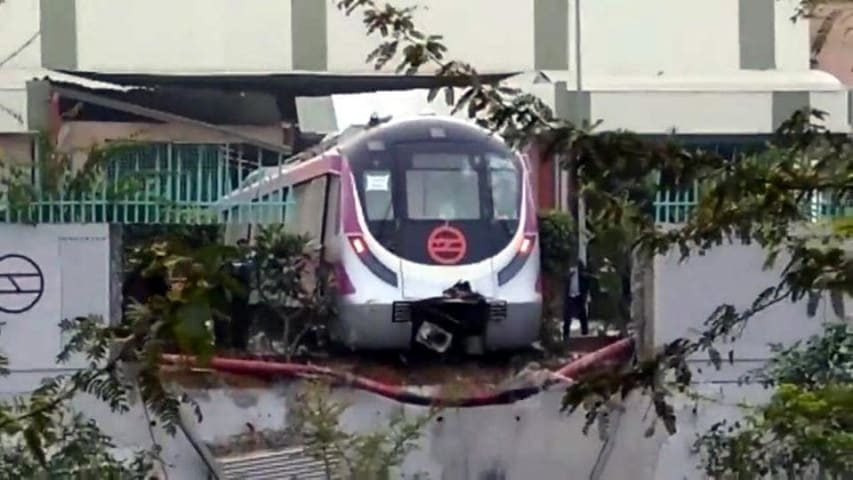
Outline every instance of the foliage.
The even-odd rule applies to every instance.
[[[122,203],[131,195],[138,196],[143,184],[143,178],[139,175],[126,175],[120,178],[109,178],[106,171],[109,160],[135,147],[132,141],[115,142],[107,146],[94,145],[86,152],[85,161],[76,163],[73,155],[56,148],[45,133],[36,136],[36,150],[38,154],[33,164],[20,162],[20,159],[0,159],[0,214],[13,221],[32,224],[48,219],[71,221],[94,221],[99,215],[101,221],[106,221],[107,213],[122,208]],[[90,208],[82,209],[74,206],[82,201]],[[99,209],[92,207],[97,202]]]
[[[627,132],[602,132],[558,118],[539,98],[499,84],[482,82],[474,66],[447,58],[441,36],[423,33],[415,27],[415,7],[399,8],[372,0],[335,0],[347,14],[360,13],[369,34],[380,37],[379,46],[367,57],[378,69],[394,61],[398,72],[411,74],[432,65],[443,88],[431,91],[431,100],[443,91],[445,101],[483,126],[500,133],[517,147],[531,141],[546,146],[547,153],[560,155],[579,182],[588,213],[584,230],[600,245],[597,269],[617,278],[628,259],[676,250],[685,258],[730,241],[759,244],[769,250],[768,266],[783,256],[787,259],[779,283],[768,287],[746,310],[724,304],[709,315],[706,330],[696,339],[680,339],[665,346],[654,357],[615,375],[598,374],[570,390],[563,403],[568,410],[586,404],[589,423],[601,418],[599,411],[638,388],[650,393],[656,413],[670,432],[675,431],[674,409],[668,402],[669,393],[686,389],[692,378],[687,356],[705,350],[716,364],[721,361],[714,342],[733,338],[754,315],[781,302],[823,297],[825,292],[853,293],[853,261],[841,245],[851,237],[848,230],[821,231],[798,228],[807,218],[802,203],[818,193],[831,192],[839,202],[850,202],[853,188],[853,150],[848,139],[832,136],[823,126],[822,112],[801,110],[780,128],[777,139],[761,154],[748,153],[731,158],[684,148],[671,138],[654,144]],[[128,412],[130,392],[138,389],[142,403],[168,433],[174,433],[180,421],[179,408],[187,398],[161,384],[158,372],[160,354],[171,347],[204,357],[212,354],[214,339],[210,324],[223,315],[224,303],[242,289],[223,265],[241,259],[245,252],[215,244],[191,249],[180,239],[171,238],[134,251],[134,261],[146,273],[167,279],[168,291],[131,306],[119,325],[106,325],[92,317],[61,322],[71,339],[59,359],[65,361],[83,354],[89,368],[49,379],[31,394],[0,405],[0,441],[15,445],[4,450],[3,465],[21,469],[21,476],[35,476],[98,464],[102,475],[132,476],[141,471],[142,460],[121,467],[104,436],[78,419],[63,419],[72,397],[83,392],[97,396],[118,413]],[[783,472],[817,461],[830,470],[849,467],[850,383],[785,383],[776,395],[748,424],[713,448],[726,472],[732,473],[732,459],[749,459],[751,469],[763,460]],[[387,432],[364,435],[347,434],[337,429],[341,408],[323,406],[324,392],[302,398],[307,408],[294,416],[314,455],[330,460],[335,457],[353,478],[382,478],[410,452],[422,424],[394,421]],[[14,171],[4,180],[3,201],[14,218],[35,222],[39,199],[94,191],[103,185],[103,148],[90,153],[91,166],[75,171],[68,158],[52,152],[43,157],[59,170],[44,167],[36,187]],[[257,282],[257,295],[270,299],[276,313],[288,312],[287,300],[273,296],[279,286],[290,287],[298,299],[307,300],[293,272],[303,272],[304,259],[276,257],[294,245],[271,239],[260,247],[259,275],[285,275]],[[667,230],[657,228],[649,211],[651,190],[658,184],[681,190],[698,183],[702,188],[697,206],[683,225]],[[134,183],[108,188],[109,195],[122,196]],[[452,86],[466,85],[458,99]],[[285,333],[289,352],[294,351],[289,334]],[[803,2],[804,11],[820,2]]]
[[[392,416],[385,427],[366,433],[350,433],[341,428],[340,419],[347,405],[329,400],[331,392],[329,384],[314,382],[308,384],[297,400],[296,407],[288,418],[288,425],[300,435],[310,455],[325,464],[327,479],[342,477],[355,480],[391,480],[395,468],[401,466],[407,455],[416,449],[424,427],[438,411],[433,409],[428,413],[408,420],[402,410]]]
[[[219,291],[235,291],[240,287],[220,271],[222,262],[236,253],[234,249],[213,246],[195,250],[177,240],[157,242],[147,248],[137,245],[132,251],[131,265],[148,275],[162,275],[172,288],[141,303],[132,303],[119,323],[111,325],[96,316],[62,320],[59,325],[67,340],[57,359],[58,363],[85,366],[69,369],[69,373],[47,378],[31,393],[0,403],[0,441],[4,446],[1,468],[5,478],[145,478],[151,470],[153,452],[140,452],[131,458],[121,459],[111,442],[94,423],[73,412],[70,402],[83,394],[94,396],[119,415],[131,409],[131,398],[139,396],[141,405],[167,433],[174,434],[179,424],[181,403],[190,401],[186,397],[171,391],[160,381],[159,356],[169,345],[178,344],[184,352],[205,355],[212,353],[212,340],[208,324],[217,311]],[[139,187],[132,177],[107,184],[105,170],[108,160],[126,145],[121,144],[103,148],[93,145],[84,164],[75,167],[70,156],[57,150],[41,135],[34,182],[29,170],[9,166],[4,169],[2,200],[12,221],[36,222],[43,218],[77,219],[73,208],[55,201],[89,199],[98,194],[109,204],[137,191]],[[9,363],[2,357],[3,368]]]
[[[853,388],[850,384],[826,386],[816,390],[807,390],[792,384],[783,384],[767,405],[762,406],[757,414],[748,416],[743,422],[736,422],[729,428],[722,422],[715,425],[701,438],[702,446],[706,453],[704,469],[711,478],[759,478],[768,475],[772,478],[802,478],[819,470],[824,474],[836,476],[850,472],[853,467]]]
[[[116,448],[109,437],[104,434],[93,420],[87,420],[79,414],[67,419],[70,415],[68,410],[58,410],[51,426],[50,436],[44,440],[50,440],[50,448],[46,449],[44,457],[38,456],[39,450],[26,447],[27,438],[2,438],[6,443],[0,456],[0,478],[51,479],[136,479],[145,480],[153,469],[153,460],[147,452],[139,452],[127,460],[122,460],[119,455],[113,455]]]
[[[280,332],[276,335],[284,344],[283,352],[288,361],[295,353],[304,353],[308,347],[304,342],[310,338],[314,348],[324,348],[327,335],[327,324],[334,314],[333,296],[328,295],[329,279],[327,272],[308,252],[310,238],[286,233],[282,226],[270,226],[261,230],[253,254],[252,297],[250,301],[264,306],[255,319],[255,323],[267,323],[259,326],[267,336],[274,332]]]
[[[563,212],[555,211],[550,211],[539,214],[538,222],[541,262],[543,274],[557,279],[565,275],[572,264],[572,245],[576,234],[571,216]]]
[[[148,225],[140,225],[131,224],[122,226],[123,237],[122,241],[128,256],[138,247],[144,247],[156,242],[166,240],[173,240],[185,245],[190,248],[200,248],[214,244],[221,243],[223,226],[219,225],[185,225],[181,224],[167,225],[152,224]]]
[[[307,273],[303,238],[276,232],[262,232],[256,252],[220,244],[218,228],[133,226],[128,229],[131,238],[126,247],[126,269],[154,282],[143,285],[142,294],[130,299],[119,322],[107,325],[100,318],[90,317],[63,320],[60,325],[68,341],[56,360],[86,365],[69,373],[46,379],[34,392],[0,404],[0,441],[5,447],[0,471],[26,478],[57,477],[142,478],[150,471],[151,460],[158,452],[142,452],[126,461],[119,460],[108,437],[82,415],[71,415],[71,400],[84,393],[97,397],[118,415],[130,410],[131,398],[139,397],[142,407],[166,433],[173,435],[179,426],[181,403],[188,403],[200,419],[201,411],[188,397],[162,383],[159,373],[161,355],[168,350],[209,358],[215,351],[214,323],[232,321],[228,314],[233,300],[261,291],[273,310],[287,311],[286,325],[295,322],[306,327],[291,343],[293,350],[309,332],[322,333],[321,308],[326,308],[322,289],[307,290],[304,285]],[[45,216],[42,202],[49,201],[57,209],[55,200],[87,198],[93,193],[106,191],[108,200],[139,192],[131,177],[125,183],[105,185],[105,166],[118,147],[91,149],[89,159],[76,169],[69,156],[55,151],[46,143],[36,169],[36,182],[24,170],[6,169],[3,179],[5,205],[12,221],[37,221]],[[242,284],[231,267],[252,253],[260,260],[255,283]],[[61,219],[76,218],[72,211],[51,212]],[[8,359],[0,354],[0,374],[7,373]],[[152,284],[163,288],[150,290]]]
[[[429,93],[430,101],[443,89],[445,101],[481,125],[501,134],[516,147],[531,142],[546,146],[546,152],[567,159],[565,165],[579,180],[581,196],[588,208],[585,224],[577,227],[589,232],[593,242],[603,243],[598,261],[619,273],[627,260],[676,251],[686,258],[730,242],[760,244],[768,253],[766,267],[774,266],[779,258],[786,257],[779,283],[768,287],[744,310],[727,303],[712,311],[699,338],[674,340],[646,360],[617,375],[599,375],[572,388],[564,403],[567,409],[575,409],[591,396],[599,399],[589,403],[588,422],[595,421],[599,407],[638,388],[651,394],[656,412],[670,433],[675,431],[675,417],[668,399],[673,390],[684,391],[693,379],[687,357],[699,351],[707,352],[712,362],[719,365],[721,356],[714,346],[718,341],[736,338],[751,318],[781,302],[823,298],[824,291],[837,300],[840,294],[853,294],[853,259],[842,246],[851,236],[806,226],[810,220],[805,203],[819,194],[830,194],[841,205],[853,202],[853,145],[846,137],[833,135],[824,126],[824,113],[814,110],[800,110],[779,128],[775,140],[761,152],[743,152],[730,159],[711,152],[684,148],[673,138],[653,143],[627,131],[596,132],[594,127],[576,125],[555,115],[541,100],[518,90],[483,81],[471,64],[445,59],[447,50],[439,36],[418,31],[414,19],[416,7],[399,8],[369,0],[337,0],[337,6],[349,15],[360,13],[368,33],[379,37],[379,46],[367,57],[378,69],[395,60],[398,72],[414,73],[426,66],[434,68],[439,83],[463,79],[467,86],[457,100],[453,87],[444,86]],[[658,185],[680,190],[699,185],[700,198],[684,224],[659,229],[650,209],[653,191]],[[804,1],[798,18],[821,2]],[[794,391],[788,389],[787,403],[798,399]]]
[[[751,380],[770,386],[782,384],[789,384],[801,386],[805,388],[817,388],[836,383],[853,383],[853,329],[845,324],[831,324],[826,326],[823,334],[810,337],[804,345],[800,340],[789,346],[773,345],[772,349],[775,355],[768,365],[758,371]]]
[[[143,304],[134,304],[131,309],[131,324],[136,328],[147,328],[159,338],[151,338],[161,346],[166,346],[173,342],[182,350],[206,357],[213,354],[215,342],[212,326],[215,320],[229,321],[227,314],[229,303],[235,295],[246,295],[245,288],[223,268],[240,254],[238,248],[214,244],[194,249],[175,239],[157,242],[144,248],[139,246],[132,254],[131,265],[141,265],[143,276],[164,278],[170,288],[165,295],[153,295]]]
[[[148,245],[137,245],[131,252],[129,264],[144,275],[165,279],[168,290],[131,304],[119,324],[106,326],[99,318],[89,317],[63,321],[60,326],[69,338],[58,358],[60,362],[85,360],[87,368],[48,379],[31,395],[18,398],[11,404],[0,404],[0,441],[11,446],[3,464],[22,472],[51,471],[47,468],[88,469],[106,478],[138,478],[132,475],[144,475],[141,453],[132,466],[126,466],[108,453],[112,447],[107,437],[81,417],[66,420],[70,399],[85,392],[105,402],[116,413],[125,413],[130,409],[133,392],[137,392],[144,408],[150,411],[167,433],[174,434],[180,423],[180,403],[189,403],[200,419],[201,411],[187,396],[172,390],[162,383],[159,374],[159,355],[170,349],[206,358],[213,354],[215,341],[212,325],[216,319],[230,320],[226,314],[231,299],[249,293],[226,266],[245,256],[247,252],[234,247],[213,244],[196,248],[175,235]],[[302,283],[304,271],[304,239],[269,230],[260,236],[255,256],[261,260],[257,278],[266,301],[290,315],[285,322],[301,318],[305,326],[300,338],[309,330],[320,328],[321,320],[305,320],[319,314],[323,299],[320,293],[307,294]]]
[[[785,474],[790,478],[800,478],[819,469],[826,475],[839,475],[853,471],[853,381],[853,329],[843,324],[829,325],[823,334],[811,337],[804,345],[799,342],[787,348],[775,346],[776,355],[769,365],[757,372],[755,379],[769,386],[778,386],[769,403],[757,408],[741,422],[719,422],[697,440],[696,448],[703,454],[705,472],[714,478],[752,478],[769,475],[776,479]]]
[[[623,329],[630,321],[629,303],[626,298],[624,281],[630,273],[631,253],[628,240],[621,229],[617,227],[599,231],[594,243],[590,244],[587,253],[587,269],[585,273],[590,285],[590,317],[604,322],[606,326],[617,326]],[[549,211],[540,214],[538,220],[542,271],[548,279],[549,288],[545,289],[546,314],[548,318],[561,316],[551,306],[562,304],[558,300],[562,295],[568,273],[576,260],[574,251],[577,247],[577,234],[572,217],[568,213],[557,211]]]
[[[144,393],[143,398],[144,408],[149,408],[162,420],[167,431],[173,432],[177,417],[177,402],[169,398],[156,375],[145,377],[131,378],[120,368],[119,361],[132,356],[131,338],[116,338],[112,329],[103,326],[102,320],[93,316],[63,321],[60,326],[70,339],[57,357],[57,363],[64,364],[73,359],[86,360],[88,368],[46,379],[31,394],[0,402],[0,442],[4,447],[0,468],[4,478],[43,478],[54,474],[68,478],[78,478],[88,472],[112,478],[126,475],[130,478],[144,478],[151,466],[146,452],[140,452],[128,461],[120,460],[110,453],[111,443],[95,424],[72,412],[70,402],[77,395],[86,393],[106,403],[114,411],[121,414],[130,411],[129,393],[134,381]]]

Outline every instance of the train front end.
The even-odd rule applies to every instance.
[[[526,347],[537,339],[541,320],[540,263],[535,210],[525,161],[500,139],[473,125],[447,118],[423,117],[390,123],[368,131],[339,147],[342,154],[338,278],[339,318],[331,333],[338,341],[354,349],[393,349],[426,348],[443,353],[457,347],[469,353]]]

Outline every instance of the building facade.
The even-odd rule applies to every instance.
[[[692,141],[724,145],[769,134],[796,109],[810,107],[829,112],[828,126],[836,132],[850,132],[851,96],[839,77],[844,75],[844,28],[834,30],[822,55],[826,72],[811,68],[809,21],[791,21],[798,0],[655,0],[644,2],[621,0],[430,0],[413,14],[422,31],[442,35],[452,58],[470,62],[486,74],[516,74],[515,83],[545,99],[560,116],[573,120],[601,121],[600,129],[626,129],[652,136],[675,132]],[[210,88],[242,96],[263,94],[238,108],[255,112],[270,106],[271,116],[203,119],[266,143],[287,142],[281,125],[310,124],[329,111],[304,107],[297,118],[296,97],[327,97],[332,94],[407,88],[413,79],[393,75],[393,62],[381,73],[364,61],[379,41],[378,35],[366,36],[359,13],[348,17],[330,0],[187,0],[179,2],[164,0],[13,0],[0,4],[0,57],[11,56],[0,69],[0,148],[18,155],[29,151],[28,134],[46,128],[51,96],[26,85],[36,78],[47,78],[89,90],[123,92],[137,88],[165,90],[165,84],[193,91]],[[203,125],[154,127],[139,124],[118,126],[91,122],[91,118],[68,119],[62,107],[52,117],[66,120],[54,129],[73,148],[85,148],[87,139],[104,137],[91,131],[111,132],[112,136],[153,132],[154,137],[168,140],[205,142],[222,137],[193,130]],[[538,180],[542,207],[565,207],[567,182],[550,159],[543,159]],[[271,83],[274,76],[302,76],[302,85]],[[311,88],[321,81],[308,75],[334,76],[338,86]],[[178,111],[186,120],[199,120],[197,111]],[[237,109],[234,102],[223,102],[220,111]],[[400,5],[419,3],[401,0]]]
[[[473,63],[484,71],[574,70],[579,51],[584,74],[598,76],[718,75],[746,70],[807,71],[809,67],[809,23],[790,21],[797,0],[654,0],[640,4],[626,0],[581,1],[578,20],[574,0],[431,0],[427,2],[400,1],[399,5],[420,4],[414,19],[424,32],[443,34],[453,57]],[[278,73],[298,71],[361,73],[373,70],[363,61],[377,41],[365,35],[360,15],[347,16],[334,6],[334,0],[249,0],[238,2],[226,0],[147,1],[127,0],[15,0],[3,4],[1,43],[8,52],[36,36],[7,67],[46,68],[61,70],[138,73]]]

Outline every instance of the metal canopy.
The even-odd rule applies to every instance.
[[[350,75],[325,73],[297,72],[268,74],[138,74],[84,72],[67,72],[76,76],[109,83],[142,87],[153,89],[198,89],[245,94],[268,94],[275,98],[282,121],[296,122],[297,118],[295,97],[326,96],[336,94],[356,93],[431,88],[439,86],[466,86],[465,79],[440,78],[431,74],[417,75],[367,74]],[[484,74],[480,79],[485,82],[496,82],[518,74],[518,72],[508,72],[501,74]]]

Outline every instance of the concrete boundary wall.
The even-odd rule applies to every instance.
[[[738,386],[735,380],[768,359],[768,341],[790,342],[819,331],[821,322],[834,320],[822,311],[817,319],[807,320],[803,304],[781,304],[770,310],[733,345],[735,362],[719,371],[704,366],[705,358],[694,359],[704,372],[697,376],[696,389],[710,400],[697,404],[686,399],[676,400],[679,433],[668,437],[660,424],[649,439],[644,434],[653,418],[648,398],[638,394],[628,397],[621,410],[612,412],[609,431],[582,435],[583,411],[570,416],[560,412],[561,391],[552,391],[506,406],[446,410],[426,427],[420,446],[406,461],[400,478],[424,478],[454,480],[539,479],[676,480],[705,478],[697,468],[699,458],[690,449],[697,435],[721,419],[739,418],[738,402],[762,403],[772,392],[753,385]],[[60,318],[93,313],[113,317],[118,299],[114,288],[120,244],[116,230],[106,225],[56,225],[46,226],[2,225],[0,233],[0,291],[18,290],[16,299],[0,294],[0,320],[6,323],[0,336],[0,348],[12,359],[12,376],[0,378],[0,399],[30,391],[42,377],[60,373],[53,359],[62,342],[56,325]],[[655,318],[654,337],[658,344],[679,336],[690,335],[717,304],[725,300],[748,304],[757,292],[776,281],[779,272],[761,270],[763,252],[756,247],[727,246],[681,264],[673,257],[655,258],[652,293]],[[287,429],[288,416],[300,383],[286,382],[268,385],[220,381],[203,387],[184,387],[200,404],[205,418],[188,426],[203,443],[222,444],[252,428],[256,431]],[[119,418],[101,403],[83,395],[75,400],[75,407],[96,419],[123,451],[150,447],[153,440],[164,446],[163,457],[171,478],[208,479],[204,462],[184,435],[168,438],[158,426],[151,427],[139,405]],[[351,405],[343,415],[344,428],[368,432],[385,424],[390,415],[400,411],[413,416],[424,412],[365,392],[337,388],[332,399]]]

